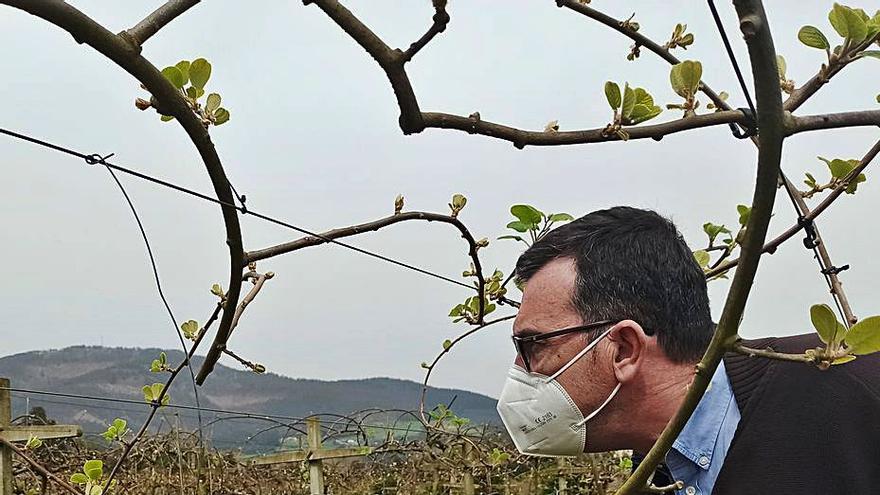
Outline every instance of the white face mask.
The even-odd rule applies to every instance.
[[[517,449],[523,454],[539,456],[575,456],[584,452],[586,444],[586,423],[600,412],[614,398],[622,384],[618,383],[606,400],[596,409],[585,417],[570,396],[556,379],[560,375],[601,341],[612,329],[608,329],[560,369],[550,377],[537,373],[530,373],[515,364],[510,369],[497,406],[497,410]]]

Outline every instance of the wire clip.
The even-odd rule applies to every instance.
[[[98,164],[107,165],[105,161],[115,155],[115,153],[111,153],[103,157],[98,154],[93,154],[83,157],[87,164],[92,165]]]
[[[835,275],[839,273],[849,269],[851,265],[847,264],[840,267],[832,266],[825,269],[821,270],[821,273],[828,275]]]
[[[744,131],[740,129],[740,124],[731,123],[729,124],[732,134],[739,139],[745,139],[757,135],[758,131],[756,117],[753,111],[748,108],[738,108],[737,110],[743,113],[747,117],[748,121],[746,124],[742,124]]]
[[[813,221],[812,219],[808,219],[803,216],[798,216],[798,225],[802,227],[806,233],[806,236],[803,240],[804,247],[812,250],[819,244],[816,233]]]

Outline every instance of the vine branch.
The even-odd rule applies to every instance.
[[[249,262],[253,262],[292,252],[305,248],[328,243],[341,238],[362,234],[366,232],[377,231],[382,228],[406,221],[418,221],[437,222],[449,224],[457,228],[468,245],[469,249],[468,253],[474,265],[474,270],[477,281],[476,289],[480,295],[484,295],[486,284],[479,255],[477,242],[467,227],[455,216],[429,212],[413,211],[396,213],[390,216],[369,222],[330,230],[316,236],[307,236],[288,242],[258,250],[245,253],[245,259]],[[482,324],[485,311],[485,298],[480,296],[478,322]]]
[[[805,220],[811,221],[815,219],[823,212],[839,197],[845,192],[847,184],[865,170],[872,161],[880,152],[880,141],[877,141],[873,147],[867,152],[850,174],[846,177],[817,206],[804,216]],[[766,253],[773,254],[779,246],[805,228],[802,223],[796,223],[772,240],[765,244],[762,249],[762,253]],[[722,264],[706,272],[706,277],[709,278],[719,275],[738,265],[740,260],[738,258]]]
[[[132,39],[130,40],[139,47],[166,25],[179,16],[200,2],[200,0],[169,0],[130,29],[123,31]]]
[[[844,112],[818,115],[798,116],[786,115],[786,135],[789,136],[802,132],[860,126],[880,126],[880,110],[871,110],[867,111],[862,111]]]
[[[428,43],[438,34],[444,32],[450,20],[450,17],[446,10],[446,0],[433,0],[435,10],[435,14],[432,18],[433,23],[425,34],[419,39],[411,44],[409,48],[403,53],[402,60],[405,63],[409,61]]]
[[[737,339],[737,331],[761,256],[761,251],[775,200],[776,186],[779,177],[782,146],[784,138],[783,112],[774,44],[762,3],[758,0],[735,0],[734,4],[740,21],[740,28],[746,41],[752,66],[756,93],[758,126],[760,133],[757,174],[752,210],[745,234],[740,265],[734,276],[718,326],[705,354],[696,367],[695,376],[681,405],[635,472],[618,491],[619,495],[637,493],[643,490],[656,467],[663,459],[701,399],[723,355]]]

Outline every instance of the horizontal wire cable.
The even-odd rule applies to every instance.
[[[14,387],[0,387],[0,389],[19,394],[31,394],[99,402],[105,402],[125,404],[132,404],[142,406],[151,406],[146,401],[112,398],[29,389]],[[200,411],[221,414],[237,415],[255,419],[269,418],[298,422],[305,421],[314,416],[304,417],[299,417],[266,413],[230,410],[202,407]],[[317,414],[320,423],[334,425],[344,425],[346,421],[351,421],[352,425],[363,427],[370,427],[378,429],[417,432],[411,428],[395,427],[376,424],[359,423],[357,420],[333,413],[327,413],[323,415],[331,415],[337,419],[320,419],[321,414]],[[196,411],[197,407],[170,403],[161,407],[163,408]],[[58,401],[53,402],[70,405],[84,405],[82,404]],[[31,400],[52,403],[52,401],[30,397]],[[118,410],[129,412],[136,412],[129,409],[122,409]],[[118,409],[110,407],[97,406],[106,409]],[[23,395],[18,395],[20,399],[28,398]]]
[[[473,290],[479,290],[471,285],[383,255],[346,243],[333,239],[286,222],[235,204],[226,202],[210,196],[134,170],[107,162],[105,157],[95,154],[87,155],[68,148],[0,127],[0,133],[38,145],[85,160],[88,164],[101,164],[109,168],[177,191],[210,202],[224,206],[230,207],[246,215],[251,215],[262,220],[320,239],[328,243],[338,245],[359,253],[438,279]]]

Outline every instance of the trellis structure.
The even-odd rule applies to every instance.
[[[779,177],[791,194],[793,186],[780,172],[782,140],[799,132],[850,126],[880,124],[880,112],[872,111],[796,117],[791,113],[852,60],[837,59],[782,103],[775,48],[761,0],[734,0],[734,4],[749,53],[755,87],[757,115],[753,116],[731,108],[702,81],[698,86],[721,111],[658,124],[627,128],[628,139],[661,138],[668,134],[715,125],[736,125],[759,133],[752,139],[759,148],[754,195],[740,258],[717,268],[725,271],[737,265],[718,328],[703,359],[698,364],[693,382],[681,407],[633,477],[623,487],[620,493],[633,493],[644,488],[652,469],[662,458],[696,406],[724,352],[731,350],[758,354],[762,351],[739,348],[737,331],[762,253],[771,251],[803,228],[819,239],[812,221],[822,210],[809,210],[798,195],[791,195],[802,220],[785,239],[764,244]],[[391,225],[404,220],[438,220],[456,226],[469,245],[469,253],[474,263],[479,306],[471,333],[486,325],[486,283],[476,252],[481,245],[457,219],[454,206],[452,215],[402,213],[402,202],[391,217],[367,224],[339,229],[249,253],[244,248],[238,215],[248,211],[235,205],[236,198],[205,125],[192,111],[182,95],[141,53],[141,46],[168,23],[198,3],[198,0],[171,0],[131,28],[115,34],[62,0],[0,0],[4,4],[26,11],[69,32],[77,42],[90,45],[137,79],[153,95],[154,107],[179,122],[201,156],[223,216],[230,259],[228,291],[200,332],[186,359],[174,371],[155,402],[152,413],[136,438],[144,433],[171,382],[187,364],[212,323],[219,318],[218,329],[196,381],[203,383],[226,348],[226,344],[243,310],[267,277],[248,264],[265,258]],[[526,131],[481,119],[479,112],[466,116],[422,111],[404,67],[424,46],[445,30],[450,21],[445,0],[433,0],[435,14],[427,31],[406,50],[392,49],[337,0],[304,0],[304,4],[315,4],[366,50],[387,75],[400,107],[400,126],[405,134],[417,133],[432,127],[458,130],[510,141],[517,147],[577,144],[620,140],[620,134],[609,133],[607,128],[577,131],[557,131],[551,127],[542,132]],[[556,6],[567,8],[602,23],[633,39],[638,47],[644,47],[672,63],[679,62],[667,49],[639,34],[627,23],[607,16],[576,0],[555,0]],[[848,325],[854,321],[836,273],[827,273],[836,300],[842,305]],[[876,145],[853,172],[857,175],[880,150]],[[254,281],[256,287],[240,302],[243,279]],[[819,254],[828,269],[833,267],[824,244],[818,243]],[[127,449],[110,474],[111,480],[127,454]],[[843,188],[838,188],[824,207],[839,196]],[[97,156],[95,163],[105,163],[105,159]]]

